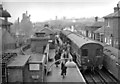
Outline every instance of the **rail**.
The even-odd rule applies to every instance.
[[[93,72],[90,71],[82,72],[83,76],[85,79],[87,83],[87,84],[91,84],[91,82],[94,84],[108,84],[112,83],[113,84],[117,84],[117,81],[107,70],[103,69],[101,70],[96,70]]]

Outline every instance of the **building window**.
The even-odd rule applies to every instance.
[[[105,43],[107,43],[107,40],[105,36]]]
[[[108,20],[107,25],[108,29],[110,26],[110,22]]]
[[[118,39],[115,39],[114,41],[114,45],[117,49],[118,47]]]
[[[29,70],[40,70],[40,64],[29,64]]]
[[[101,56],[102,54],[102,49],[96,49],[96,56]]]
[[[112,43],[112,39],[110,37],[109,42],[110,46]]]
[[[108,36],[107,43],[108,45],[112,45],[112,39],[109,37]]]

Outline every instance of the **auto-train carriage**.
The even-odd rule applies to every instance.
[[[86,70],[87,68],[90,69],[98,68],[101,69],[103,64],[103,44],[95,41],[93,41],[87,38],[82,36],[83,35],[77,35],[73,33],[69,34],[67,37],[72,41],[71,46],[71,50],[72,48],[71,52],[76,52],[77,54],[77,59],[78,65],[82,67],[82,70]]]
[[[67,30],[63,30],[62,32],[61,30],[60,37],[63,42],[63,43],[69,41],[69,38],[68,40],[67,35],[71,34],[72,32]]]
[[[105,46],[104,49],[103,53],[104,51],[104,58],[103,62],[104,60],[103,64],[106,69],[113,75],[115,75],[113,76],[119,80],[120,80],[120,58],[119,53],[120,55],[120,50],[117,49],[113,47],[109,46]]]

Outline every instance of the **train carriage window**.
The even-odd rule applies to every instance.
[[[97,49],[96,52],[96,56],[100,56],[102,53],[102,49]]]
[[[29,70],[40,70],[40,64],[29,64]]]
[[[88,49],[82,49],[82,56],[88,56]]]

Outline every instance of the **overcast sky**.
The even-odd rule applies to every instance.
[[[5,9],[10,13],[12,17],[8,20],[12,22],[14,22],[19,16],[20,20],[22,17],[22,13],[26,12],[27,10],[29,15],[30,13],[31,17],[31,21],[34,22],[47,20],[51,19],[55,19],[55,16],[58,16],[58,18],[62,18],[64,16],[68,18],[72,18],[73,17],[77,18],[86,17],[93,17],[97,16],[102,17],[111,13],[113,13],[114,10],[113,9],[117,4],[120,0],[6,0],[2,1],[2,2],[4,9]]]

